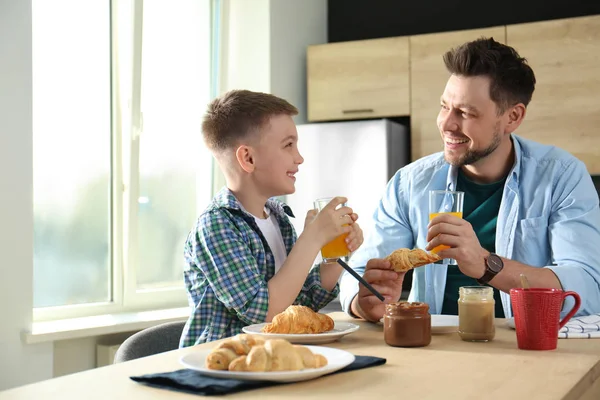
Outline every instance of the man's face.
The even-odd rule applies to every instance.
[[[455,166],[473,165],[481,162],[496,150],[505,136],[503,133],[506,122],[504,116],[498,116],[497,107],[490,97],[490,79],[484,76],[472,77],[467,77],[452,75],[449,79],[441,98],[441,108],[437,118],[437,124],[444,143],[444,155],[447,162]]]

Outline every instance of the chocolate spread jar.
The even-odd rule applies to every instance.
[[[429,345],[431,341],[431,318],[428,304],[419,302],[397,302],[386,305],[386,310],[383,321],[384,325],[384,338],[387,345],[398,347],[421,347]]]

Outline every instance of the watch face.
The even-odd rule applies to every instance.
[[[487,260],[487,264],[490,270],[491,270],[496,273],[500,272],[502,270],[503,266],[503,262],[499,256],[495,255],[490,255]]]

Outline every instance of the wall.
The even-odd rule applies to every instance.
[[[223,12],[221,38],[222,50],[219,92],[224,92],[233,89],[243,89],[268,92],[270,88],[270,47],[270,0],[224,0],[223,5]]]
[[[500,2],[489,3],[489,7],[479,0],[465,0],[450,2],[442,0],[401,1],[395,0],[378,0],[375,4],[362,0],[328,0],[328,41],[333,42],[410,35],[425,33],[450,31],[488,27],[527,22],[600,14],[600,1],[588,0],[573,0],[569,1],[559,0],[504,0]]]
[[[0,232],[0,268],[1,272],[0,291],[3,300],[0,304],[1,323],[0,328],[0,390],[22,385],[52,377],[53,350],[52,344],[28,345],[22,344],[20,337],[22,331],[30,328],[32,318],[33,288],[32,274],[33,270],[32,145],[32,133],[31,0],[0,0],[0,130],[0,186],[3,192],[0,209],[0,219],[2,226]]]
[[[92,337],[58,341],[54,343],[54,372],[53,376],[57,377],[77,372],[95,368],[97,364],[96,351],[97,344],[112,345],[121,343],[135,332],[127,332],[116,334]]]
[[[296,0],[229,0],[223,2],[222,54],[219,87],[219,94],[232,89],[244,89],[267,92],[283,97],[299,108],[299,114],[295,120],[298,124],[306,122],[306,49],[307,45],[327,43],[327,2],[322,0],[304,0],[300,2]]]
[[[271,93],[284,98],[292,103],[299,109],[299,113],[295,120],[297,124],[307,123],[306,46],[316,44],[322,44],[327,42],[327,14],[326,1],[320,0],[271,0],[270,32],[270,85]]]
[[[323,0],[224,0],[223,4],[223,25],[221,33],[222,53],[218,94],[234,89],[245,89],[270,93],[285,98],[299,109],[299,114],[293,119],[298,124],[307,123],[306,64],[306,46],[314,44],[322,44],[327,42],[327,2]],[[216,191],[226,184],[220,169],[215,165],[213,184],[213,190]]]

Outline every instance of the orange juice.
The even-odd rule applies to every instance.
[[[349,253],[345,240],[348,234],[342,234],[330,242],[325,245],[321,250],[322,258],[325,260],[335,260],[342,257],[347,256]]]
[[[429,219],[430,221],[437,216],[443,214],[450,214],[459,218],[463,218],[463,213],[461,212],[449,212],[445,213],[430,213],[429,215]],[[440,251],[450,248],[449,246],[443,245],[439,245],[430,251],[435,254]]]

